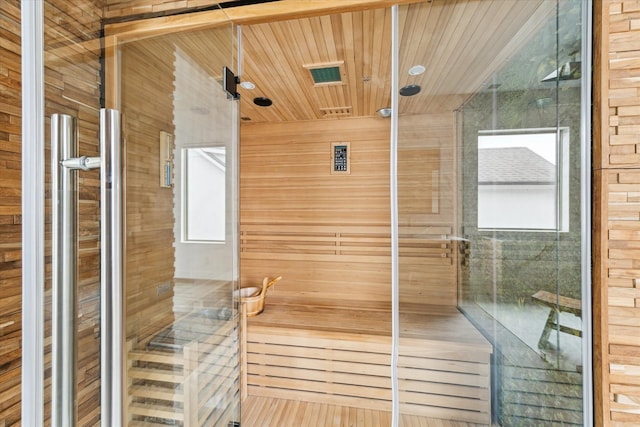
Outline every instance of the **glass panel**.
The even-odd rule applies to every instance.
[[[239,419],[238,311],[233,296],[237,275],[235,259],[236,217],[237,102],[229,101],[222,85],[223,66],[233,66],[233,33],[230,25],[208,29],[170,34],[126,43],[120,48],[122,113],[125,118],[126,168],[126,338],[130,368],[128,378],[128,418],[138,422],[203,426],[224,426]]]
[[[57,264],[51,257],[52,210],[60,203],[61,194],[51,185],[51,114],[71,115],[77,128],[79,156],[99,157],[99,110],[116,91],[121,101],[125,172],[125,249],[125,349],[126,389],[123,397],[125,416],[129,423],[206,426],[229,426],[240,419],[239,396],[238,307],[233,297],[237,279],[237,102],[228,101],[222,86],[222,66],[234,67],[234,31],[228,23],[209,28],[123,42],[118,47],[118,70],[105,70],[116,61],[105,61],[101,2],[83,2],[81,15],[68,1],[48,0],[44,1],[46,155],[45,352],[44,425],[52,425],[52,372],[60,372],[52,364],[52,271]],[[100,171],[77,171],[78,252],[75,290],[77,297],[75,395],[70,403],[77,421],[58,425],[99,425],[101,416],[100,377],[100,224]],[[218,162],[216,180],[189,172],[183,152],[206,154],[208,160]],[[188,199],[192,235],[183,239],[181,227]],[[186,198],[186,177],[195,182],[207,180],[208,188],[196,184],[197,192]],[[119,75],[119,87],[105,87],[104,75]],[[205,196],[216,202],[205,206],[196,203]],[[214,232],[206,226],[215,214]]]
[[[182,178],[185,190],[181,202],[183,212],[182,241],[219,242],[225,242],[225,183],[226,151],[224,146],[219,147],[195,148],[183,149]],[[201,219],[207,217],[207,222]]]
[[[44,104],[46,154],[45,247],[45,353],[44,424],[51,425],[52,407],[52,313],[58,313],[52,306],[52,279],[53,263],[51,249],[52,213],[63,195],[51,186],[51,115],[56,114],[65,114],[74,118],[78,136],[77,147],[79,156],[99,156],[99,113],[102,89],[101,75],[102,71],[100,40],[102,11],[96,2],[85,2],[82,19],[78,19],[77,9],[65,1],[45,0],[44,5],[44,60],[45,97]],[[76,171],[77,181],[77,200],[75,204],[77,224],[77,261],[75,290],[77,315],[75,329],[77,359],[75,385],[76,397],[71,406],[76,408],[76,425],[95,425],[100,419],[100,225],[100,182],[98,170]],[[73,325],[64,323],[60,327],[73,329]],[[64,397],[60,405],[67,405]]]
[[[430,2],[400,7],[400,13],[399,106],[398,169],[400,325],[400,351],[398,363],[401,425],[412,425],[412,417],[433,417],[485,425],[520,426],[583,425],[582,280],[581,214],[586,201],[581,199],[581,152],[588,149],[581,133],[582,2],[577,0],[520,0],[489,2],[458,0]]]

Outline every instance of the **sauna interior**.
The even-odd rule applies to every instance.
[[[582,2],[578,0],[434,0],[398,6],[395,53],[391,7],[234,22],[233,8],[193,13],[194,25],[187,24],[191,14],[151,19],[149,25],[131,20],[106,20],[103,45],[65,46],[61,39],[83,36],[60,31],[47,42],[47,115],[58,108],[78,116],[81,150],[96,152],[97,107],[111,105],[121,110],[125,155],[125,381],[124,411],[130,426],[259,426],[390,425],[395,412],[400,426],[484,426],[583,425],[583,361],[580,308],[582,293],[580,209]],[[80,177],[80,248],[78,417],[84,426],[97,420],[96,313],[97,172],[86,171]],[[268,290],[263,313],[246,317],[237,294],[240,287],[260,287],[265,277],[283,279]],[[224,89],[224,65],[240,77],[237,101]],[[227,16],[214,25],[208,17]]]

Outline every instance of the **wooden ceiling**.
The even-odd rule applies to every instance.
[[[255,122],[309,120],[330,117],[373,115],[377,109],[388,105],[391,85],[390,73],[391,65],[391,17],[388,9],[378,9],[328,16],[317,17],[247,26],[242,28],[243,67],[241,80],[253,82],[257,88],[253,90],[241,90],[241,114]],[[342,83],[338,84],[315,86],[307,67],[323,64],[342,64]],[[273,106],[266,108],[257,107],[252,103],[253,98],[263,96],[273,100]]]
[[[254,90],[241,88],[240,114],[244,123],[296,121],[349,117],[375,116],[377,110],[391,105],[391,8],[382,8],[241,26],[241,37],[237,40],[231,26],[216,27],[213,31],[202,22],[202,28],[166,35],[168,43],[178,47],[218,81],[222,66],[227,65],[239,72],[243,82],[249,81],[256,85]],[[496,71],[527,42],[532,33],[544,23],[554,11],[554,2],[546,0],[430,0],[399,7],[400,52],[399,57],[399,87],[411,84],[421,86],[421,92],[411,97],[400,97],[399,110],[401,114],[441,113],[454,111],[488,82]],[[328,85],[314,85],[309,68],[334,64],[340,67],[341,83]],[[255,106],[253,99],[258,97],[266,97],[274,101],[270,107]],[[412,76],[407,73],[413,65],[423,65],[427,71],[420,75]],[[241,67],[233,54],[235,44],[240,46]],[[162,46],[163,35],[158,42]]]
[[[391,9],[379,9],[253,25],[242,26],[242,80],[255,83],[254,90],[241,89],[241,114],[245,122],[264,122],[310,120],[326,118],[375,115],[377,110],[391,104]],[[472,94],[480,89],[493,73],[526,41],[528,36],[552,11],[552,2],[540,0],[433,0],[400,7],[400,87],[409,84],[421,85],[422,90],[417,96],[400,98],[400,112],[408,114],[435,113],[455,110]],[[342,84],[314,86],[308,67],[322,64],[341,64]],[[269,107],[258,107],[251,101],[257,97],[269,97],[274,103]],[[418,64],[426,66],[426,73],[411,77],[407,72],[410,67]]]

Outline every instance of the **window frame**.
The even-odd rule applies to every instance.
[[[227,187],[226,155],[227,147],[223,144],[216,144],[218,145],[194,146],[181,147],[181,170],[180,174],[181,182],[181,195],[180,202],[181,206],[180,237],[180,243],[186,243],[217,244],[223,244],[227,242],[227,220],[226,216],[227,192]],[[189,150],[197,150],[201,151],[208,148],[215,148],[222,149],[225,153],[225,166],[221,167],[223,179],[222,186],[223,190],[221,203],[223,215],[220,219],[223,237],[222,239],[201,239],[189,238]]]
[[[478,231],[483,232],[553,233],[568,233],[570,230],[570,208],[569,185],[570,179],[569,175],[570,169],[570,127],[555,127],[553,128],[529,128],[513,129],[479,130],[477,136],[477,150],[479,151],[479,140],[481,136],[525,135],[540,134],[555,134],[556,165],[555,166],[556,177],[555,192],[555,227],[543,228],[521,227],[523,228],[509,227],[481,227],[479,223],[479,218],[480,212],[478,198],[477,201],[476,224]],[[479,197],[479,189],[480,185],[476,175],[476,180],[478,187],[477,193]],[[479,167],[476,161],[476,174],[479,174]]]

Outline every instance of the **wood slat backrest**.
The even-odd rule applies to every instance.
[[[244,286],[258,285],[261,276],[283,275],[285,279],[279,287],[278,296],[307,298],[311,305],[316,300],[334,299],[337,304],[346,298],[357,300],[359,305],[372,301],[390,301],[391,238],[389,226],[290,225],[253,223],[241,225],[240,242]],[[399,237],[399,249],[401,264],[415,273],[401,277],[401,293],[403,300],[415,302],[416,298],[426,301],[447,301],[451,288],[456,289],[450,281],[438,279],[442,274],[452,269],[454,245],[450,239],[451,227],[401,226]],[[433,275],[422,276],[421,271],[432,271]],[[417,287],[412,283],[416,277],[419,282]]]
[[[327,261],[358,262],[388,262],[391,252],[391,240],[389,226],[320,226],[265,224],[245,224],[241,226],[240,239],[241,254],[244,259],[281,259],[298,260],[313,259]],[[400,256],[407,262],[450,265],[452,251],[450,238],[451,228],[444,226],[437,227],[423,226],[402,226],[399,232],[399,242]]]
[[[245,259],[265,259],[314,260],[332,262],[390,262],[390,231],[388,227],[378,226],[365,227],[349,226],[310,226],[288,225],[254,224],[241,226],[241,256]]]

